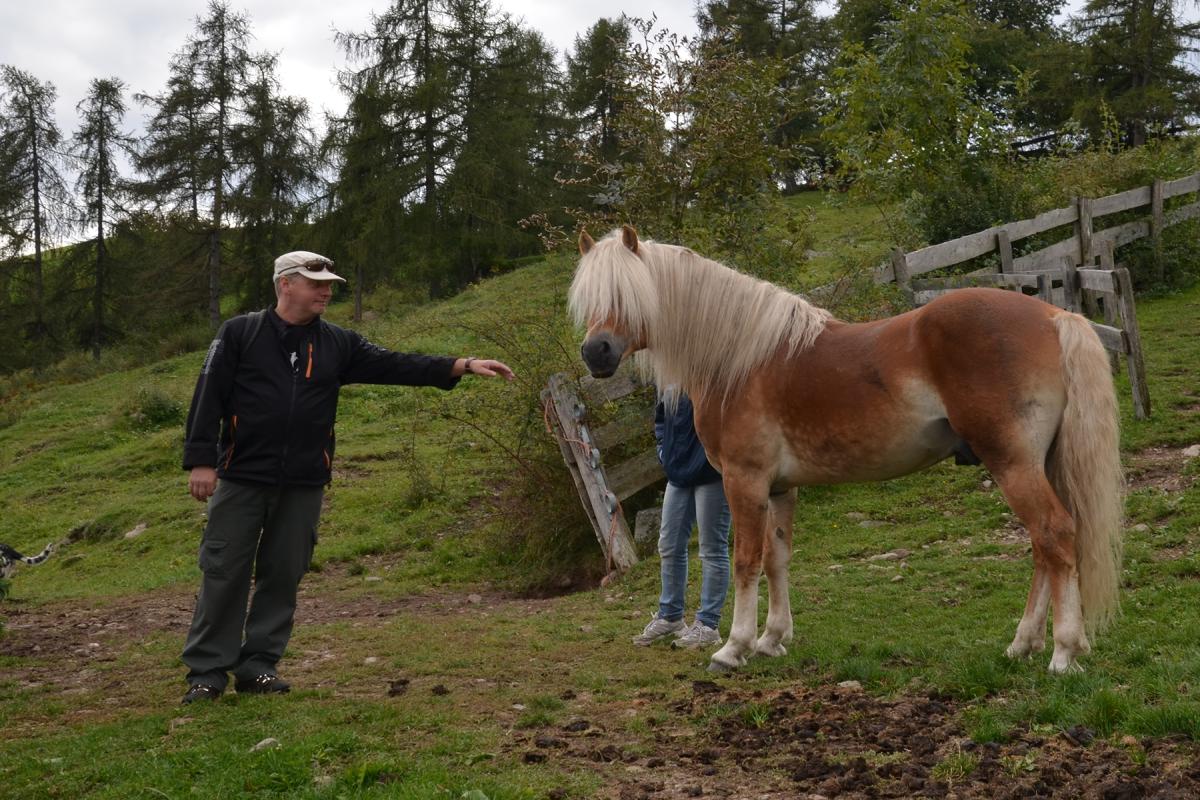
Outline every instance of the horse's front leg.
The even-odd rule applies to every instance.
[[[796,498],[796,490],[792,489],[780,494],[771,496],[767,532],[763,538],[763,562],[768,584],[768,612],[764,630],[755,647],[757,653],[768,656],[780,656],[786,653],[785,646],[793,637],[788,570],[792,545],[792,531],[793,515]]]
[[[764,482],[747,480],[738,475],[726,473],[724,487],[733,517],[734,537],[734,607],[732,623],[727,643],[713,655],[709,667],[710,671],[726,671],[743,666],[756,647],[758,584],[762,568],[764,545],[763,541],[769,515],[767,487]]]

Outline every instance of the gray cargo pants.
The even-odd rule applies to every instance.
[[[228,680],[226,673],[232,671],[237,679],[248,680],[262,674],[273,674],[291,635],[299,583],[308,568],[316,540],[324,487],[271,487],[221,480],[208,505],[208,521],[200,548],[199,563],[203,576],[192,623],[181,658],[189,668],[188,683],[205,683],[223,690]],[[253,577],[254,593],[246,611]]]

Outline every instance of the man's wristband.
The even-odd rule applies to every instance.
[[[464,371],[463,375],[465,376],[473,373],[470,367],[471,363],[477,358],[473,357],[467,357],[464,361]]]

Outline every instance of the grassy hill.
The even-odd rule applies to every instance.
[[[1181,450],[1200,441],[1200,290],[1139,300],[1155,417],[1133,421],[1124,380],[1120,378],[1125,456],[1131,479],[1123,616],[1085,661],[1087,673],[1056,678],[1045,674],[1048,653],[1025,664],[1003,659],[1030,582],[1028,541],[984,471],[945,464],[901,481],[801,491],[791,580],[797,639],[787,655],[709,684],[703,655],[629,646],[657,602],[657,559],[649,558],[614,586],[541,600],[508,591],[537,568],[522,539],[577,548],[581,568],[600,559],[580,516],[564,516],[575,503],[567,482],[530,487],[549,452],[536,399],[546,373],[578,368],[577,337],[563,318],[573,259],[563,256],[492,279],[447,302],[419,308],[393,306],[389,292],[373,296],[361,330],[374,341],[410,351],[502,357],[519,372],[516,385],[476,379],[452,392],[361,386],[344,389],[338,423],[338,457],[313,573],[303,585],[297,631],[281,670],[297,687],[286,698],[227,698],[212,707],[179,709],[183,671],[177,657],[190,616],[203,508],[188,497],[179,461],[181,427],[202,351],[76,383],[65,380],[17,392],[0,409],[0,540],[30,552],[69,536],[70,544],[45,565],[19,571],[0,610],[0,719],[0,797],[377,797],[402,798],[683,797],[702,784],[705,794],[757,797],[818,790],[801,778],[793,711],[838,701],[832,682],[857,680],[867,692],[854,701],[864,716],[915,697],[937,699],[936,726],[957,725],[920,765],[877,742],[831,752],[825,766],[862,758],[879,786],[890,786],[890,764],[923,771],[930,785],[984,780],[991,757],[1013,788],[1048,778],[1064,732],[1086,727],[1099,742],[1079,758],[1104,757],[1103,781],[1125,780],[1140,769],[1163,775],[1200,754],[1200,581],[1200,462]],[[879,246],[871,211],[815,204],[813,281]],[[733,757],[735,741],[758,741],[753,771]],[[909,551],[900,561],[870,559],[898,548]],[[840,741],[832,728],[805,747]],[[838,734],[859,730],[852,714]],[[348,322],[344,303],[329,316]]]

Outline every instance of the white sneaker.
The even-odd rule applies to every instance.
[[[672,643],[673,647],[688,649],[697,649],[711,647],[721,644],[723,640],[718,631],[705,625],[697,619],[693,625],[689,627]]]
[[[651,621],[644,629],[640,635],[632,637],[632,641],[635,645],[648,646],[669,636],[685,630],[686,626],[683,620],[669,621],[661,618],[657,612],[653,616]]]

